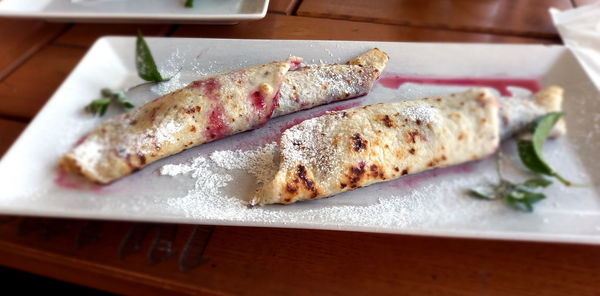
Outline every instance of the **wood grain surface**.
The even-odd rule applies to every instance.
[[[5,265],[116,292],[140,294],[133,289],[145,288],[145,295],[158,295],[167,291],[184,294],[191,293],[218,295],[356,295],[370,294],[377,295],[561,295],[598,295],[600,291],[600,249],[594,246],[437,238],[350,232],[234,227],[216,227],[204,253],[208,261],[192,270],[184,273],[179,271],[175,257],[153,267],[147,266],[147,253],[153,233],[146,239],[140,252],[120,260],[117,255],[118,246],[128,227],[129,223],[107,222],[102,240],[97,244],[80,249],[74,248],[73,240],[81,221],[72,220],[69,232],[43,241],[40,230],[20,236],[16,235],[20,220],[16,220],[0,227],[0,251]],[[192,226],[182,224],[174,242],[174,250],[181,252],[186,238],[191,232]],[[148,291],[148,286],[160,290]],[[129,288],[124,282],[132,282]]]
[[[50,45],[43,48],[0,82],[0,115],[5,115],[25,119],[32,118],[41,108],[68,75],[88,49],[65,46]]]
[[[548,12],[548,7],[556,7],[562,9],[572,8],[570,0],[516,0],[512,1],[498,0],[423,0],[419,1],[405,0],[372,0],[368,1],[356,0],[333,0],[329,1],[313,0],[303,0],[298,10],[298,15],[305,16],[352,20],[442,29],[448,29],[455,30],[553,38],[557,35]]]
[[[68,26],[64,24],[51,24],[40,21],[34,20],[12,19],[0,18],[0,81],[10,72],[26,59],[50,41],[58,36]]]
[[[270,0],[269,2],[269,6],[268,11],[274,13],[279,13],[288,15],[292,14],[301,1],[299,0]]]
[[[24,129],[27,124],[23,122],[16,121],[3,119],[0,118],[0,158],[4,154]]]
[[[481,42],[504,43],[558,43],[560,39],[541,39],[516,36],[509,36],[420,28],[362,22],[347,21],[269,14],[264,20],[242,23],[232,26],[184,25],[179,26],[171,36],[180,37],[229,38],[260,39],[294,39],[339,40],[384,41],[427,41],[450,42]]]
[[[600,0],[573,0],[574,4],[578,7],[592,4],[599,3],[600,3]]]
[[[131,24],[127,25],[119,24],[75,24],[57,38],[53,44],[71,45],[75,46],[88,47],[92,45],[99,37],[106,36],[136,36],[139,29],[142,32],[144,36],[165,36],[173,26],[164,24],[154,25],[149,25]]]

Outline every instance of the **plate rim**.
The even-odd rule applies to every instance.
[[[315,223],[309,223],[301,225],[296,224],[292,225],[287,224],[251,221],[226,221],[205,219],[201,221],[192,221],[195,219],[163,216],[152,220],[140,217],[128,217],[127,221],[149,221],[170,223],[199,224],[230,226],[251,227],[269,227],[301,229],[312,229],[338,231],[345,231],[379,233],[436,237],[479,239],[565,243],[600,244],[600,236],[569,234],[551,234],[527,232],[467,230],[456,231],[435,229],[431,230],[422,229],[388,228],[381,228],[369,226],[352,226],[352,229],[344,229],[333,225],[321,226]],[[122,221],[124,218],[109,217],[99,212],[93,213],[79,212],[73,215],[63,212],[54,212],[36,213],[28,212],[17,209],[12,211],[9,215],[39,216],[48,217],[96,219],[115,221]],[[456,43],[438,42],[423,42],[365,41],[365,43],[379,43],[400,44],[421,45],[425,44],[434,45],[486,46],[495,47],[499,46],[536,47],[553,47],[558,49],[567,50],[566,46],[560,45],[524,44],[499,44],[454,42]],[[57,89],[50,97],[46,103],[56,99],[56,95],[90,54],[101,43],[106,42],[110,44],[111,40],[135,40],[135,37],[125,36],[105,36],[97,39]],[[308,40],[297,39],[293,40],[281,39],[243,39],[176,37],[148,37],[149,40],[154,39],[211,40],[244,41],[295,41],[304,42]],[[17,143],[32,125],[30,124],[15,141],[2,157],[0,163],[4,160]],[[310,40],[327,43],[354,42],[358,41],[338,40]],[[30,123],[36,122],[37,114]],[[39,112],[47,108],[45,104]],[[479,236],[484,233],[484,237]]]
[[[263,19],[268,11],[269,0],[259,0],[263,2],[260,12],[254,13],[222,14],[203,15],[191,14],[160,14],[156,15],[146,14],[124,13],[119,12],[109,13],[104,12],[100,13],[96,12],[43,12],[39,11],[29,12],[21,12],[7,11],[0,8],[0,17],[45,19],[55,21],[105,21],[120,21],[125,22],[148,21],[176,21],[176,23],[210,22],[213,21],[222,22],[243,21]],[[251,0],[241,0],[244,1],[253,1]]]

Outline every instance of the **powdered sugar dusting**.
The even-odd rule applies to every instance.
[[[257,184],[264,184],[273,178],[278,169],[278,163],[277,159],[279,154],[279,146],[275,143],[271,143],[253,150],[243,151],[239,150],[233,151],[230,150],[216,151],[210,155],[210,159],[219,167],[229,170],[237,169],[246,171],[256,177],[257,181]]]
[[[434,123],[439,112],[438,110],[432,107],[428,106],[418,105],[410,106],[404,109],[402,114],[408,118],[409,120],[414,121],[418,120],[427,123]]]
[[[284,156],[282,167],[286,169],[296,166],[298,163],[307,164],[313,164],[317,165],[320,171],[325,171],[333,166],[335,151],[330,139],[327,135],[326,128],[331,128],[330,122],[339,116],[335,114],[328,114],[323,116],[307,120],[287,130],[283,133],[281,138],[282,152]],[[297,148],[302,146],[302,150]]]
[[[375,79],[374,73],[366,68],[352,65],[337,65],[333,64],[327,65],[322,64],[320,65],[310,65],[296,71],[291,71],[286,74],[286,78],[282,84],[280,90],[279,106],[272,115],[276,117],[326,103],[355,97],[368,93]]]
[[[206,208],[207,206],[214,207],[234,206],[236,200],[223,196],[221,189],[234,179],[230,174],[222,173],[216,173],[212,170],[208,159],[202,157],[198,157],[189,164],[171,165],[163,166],[159,172],[163,175],[173,176],[189,174],[191,173],[191,177],[195,180],[193,189],[189,190],[187,195],[182,198],[172,198],[167,200],[167,204],[172,207],[180,208],[188,215],[196,215],[195,211],[201,208]]]
[[[153,131],[154,140],[158,143],[164,143],[169,141],[173,141],[175,140],[173,135],[178,132],[182,129],[182,125],[178,122],[172,119],[168,122],[161,124],[157,129],[156,127]]]
[[[155,84],[150,89],[153,93],[159,96],[162,96],[169,93],[184,87],[186,84],[180,81],[182,67],[186,64],[186,60],[183,53],[178,49],[174,50],[167,59],[161,59],[157,66],[160,71],[161,76],[164,78],[170,78],[169,80]]]
[[[277,147],[274,143],[249,151],[223,151],[213,152],[209,158],[198,157],[187,163],[175,165],[166,165],[161,168],[161,174],[171,176],[187,175],[194,179],[194,185],[185,196],[167,199],[168,206],[180,209],[186,217],[205,220],[242,221],[249,224],[256,223],[291,223],[316,224],[325,222],[329,224],[350,225],[365,228],[380,228],[406,226],[423,227],[435,225],[450,225],[463,219],[467,214],[475,220],[494,212],[503,212],[507,209],[501,204],[474,200],[461,194],[464,189],[481,182],[480,178],[465,178],[460,175],[450,176],[441,180],[436,178],[423,183],[419,190],[405,190],[395,189],[398,193],[392,196],[381,196],[378,192],[392,183],[383,183],[361,189],[361,193],[357,196],[356,192],[346,192],[332,199],[312,201],[286,207],[285,211],[278,204],[249,209],[243,199],[231,193],[248,175],[249,164],[257,163],[259,159],[267,161]],[[264,167],[277,167],[277,160],[273,158],[271,163]],[[379,196],[366,202],[364,196]],[[250,157],[247,161],[238,162],[239,157]],[[493,173],[483,178],[494,179]],[[242,169],[241,174],[235,172]]]
[[[162,96],[182,88],[186,86],[186,84],[181,81],[180,82],[181,74],[178,72],[172,76],[170,80],[162,82],[160,82],[152,86],[150,89],[152,92],[159,96]]]
[[[190,172],[195,171],[202,167],[206,163],[206,159],[202,157],[198,157],[190,163],[176,165],[172,164],[164,165],[160,170],[160,174],[168,176],[174,176],[186,174]]]

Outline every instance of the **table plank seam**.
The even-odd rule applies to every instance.
[[[31,119],[31,118],[24,117],[12,115],[4,114],[0,114],[0,120],[8,120],[17,122],[22,123],[26,123],[26,124],[30,123]]]
[[[87,49],[91,47],[87,46],[79,45],[64,43],[63,43],[59,41],[55,42],[47,45],[50,45],[65,48],[83,49]]]
[[[18,257],[21,256],[33,260],[38,260],[60,266],[75,268],[82,271],[85,271],[91,274],[100,274],[112,277],[118,279],[127,279],[145,283],[151,286],[186,294],[205,293],[213,295],[228,295],[219,291],[215,291],[211,289],[192,285],[159,277],[141,273],[112,266],[105,265],[73,257],[69,257],[62,255],[37,249],[25,247],[21,245],[4,241],[0,241],[0,252],[4,252]],[[31,266],[29,268],[15,267],[19,269],[37,274]],[[63,280],[52,275],[43,275],[53,277],[60,280]]]
[[[298,0],[296,1],[292,1],[289,6],[288,8],[289,12],[288,15],[297,15],[297,12],[301,5],[303,1],[304,0]]]
[[[177,29],[178,29],[180,25],[179,24],[175,24],[171,26],[170,27],[165,34],[165,36],[172,36]]]
[[[521,32],[506,29],[490,28],[483,28],[468,26],[461,26],[453,27],[442,24],[415,24],[408,21],[394,22],[387,21],[374,18],[364,17],[359,17],[347,15],[332,15],[324,13],[301,12],[300,14],[296,14],[297,16],[336,20],[340,20],[365,23],[369,23],[391,25],[401,26],[414,28],[438,30],[451,31],[469,33],[479,33],[504,36],[521,37],[544,39],[550,40],[559,39],[558,33],[549,33],[533,32],[529,31]]]
[[[51,44],[59,37],[67,31],[73,24],[69,24],[63,28],[53,36],[49,38],[44,42],[36,45],[30,48],[22,55],[9,67],[3,71],[0,71],[0,83],[2,83],[5,78],[9,76],[28,60],[32,57],[43,48],[49,44]]]

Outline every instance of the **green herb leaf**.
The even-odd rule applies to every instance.
[[[531,188],[546,187],[552,184],[553,182],[550,180],[543,178],[533,178],[524,182],[522,185],[526,187]]]
[[[110,99],[108,98],[101,98],[94,100],[89,104],[85,107],[85,110],[95,115],[98,114],[102,117],[104,115],[110,103]]]
[[[185,5],[185,7],[192,8],[193,6],[194,0],[186,0]]]
[[[136,107],[130,102],[128,101],[124,91],[116,93],[111,90],[107,88],[103,88],[100,92],[102,96],[101,98],[94,100],[89,104],[85,108],[86,111],[91,113],[95,115],[103,116],[106,112],[110,104],[114,101],[118,103],[123,107],[127,109]]]
[[[101,90],[101,96],[104,97],[109,97],[113,95],[112,89],[111,91],[109,88],[104,88],[102,89]]]
[[[530,127],[533,133],[532,139],[518,139],[518,149],[520,157],[524,165],[532,171],[541,174],[555,177],[567,186],[571,185],[571,182],[565,179],[561,176],[548,165],[543,155],[543,146],[553,126],[565,113],[560,112],[556,112],[552,113],[549,113],[539,118],[532,123]]]
[[[159,72],[151,52],[149,48],[140,31],[139,30],[136,42],[136,66],[139,77],[147,81],[156,82],[160,82],[169,80],[171,78],[164,79]]]
[[[99,115],[102,116],[105,114],[108,108],[110,103],[109,104],[105,104],[101,106],[99,111]]]
[[[127,101],[127,98],[124,92],[122,91],[117,94],[116,95],[116,99],[124,108],[128,109],[136,107],[131,103],[132,102]]]
[[[503,198],[506,203],[511,206],[520,210],[528,212],[533,212],[533,204],[547,197],[542,193],[537,193],[519,189],[518,187],[514,190],[510,191],[503,194]]]
[[[496,193],[493,189],[489,187],[479,186],[467,190],[467,193],[471,196],[480,199],[492,200],[497,198]]]

